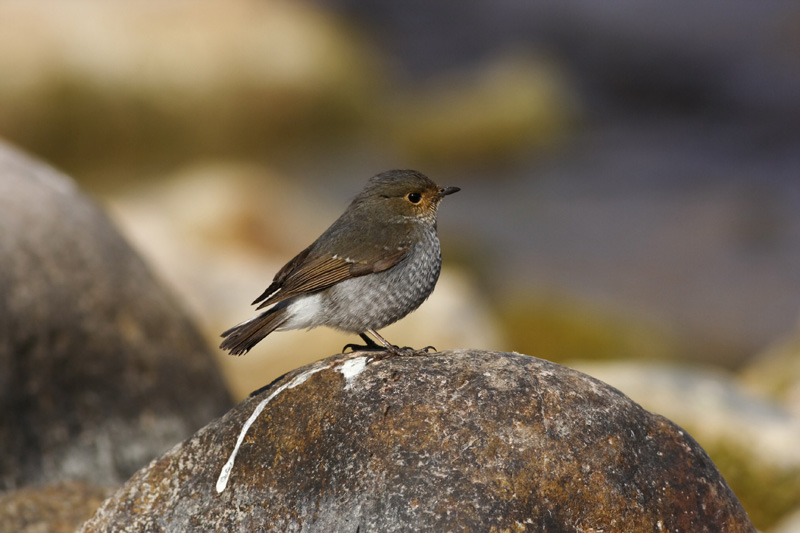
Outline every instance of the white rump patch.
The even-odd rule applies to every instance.
[[[314,327],[319,323],[318,316],[322,308],[321,298],[321,294],[309,294],[311,295],[297,296],[287,308],[287,313],[289,317],[280,329],[286,330],[297,329],[302,329]]]

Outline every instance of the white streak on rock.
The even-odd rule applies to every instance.
[[[339,372],[345,377],[346,383],[345,390],[349,390],[352,385],[352,380],[366,368],[367,361],[367,357],[358,357],[344,362],[339,369]]]
[[[225,490],[234,464],[235,458],[248,430],[269,402],[284,390],[296,387],[303,383],[312,375],[326,368],[324,365],[307,371],[297,376],[289,382],[279,387],[265,399],[259,403],[252,414],[243,426],[236,443],[235,447],[228,460],[222,469],[216,485],[217,492],[220,493]]]

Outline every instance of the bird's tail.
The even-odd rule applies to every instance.
[[[220,335],[225,339],[220,346],[221,349],[228,351],[233,355],[241,355],[246,353],[256,344],[269,334],[285,323],[288,318],[287,312],[285,307],[272,308],[257,316],[231,328]]]

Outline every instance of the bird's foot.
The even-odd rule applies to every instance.
[[[427,356],[429,353],[437,351],[435,347],[430,345],[420,349],[415,349],[411,347],[406,347],[398,348],[398,355],[411,356]]]
[[[363,345],[355,344],[351,343],[344,346],[341,353],[346,353],[348,349],[354,352],[362,351],[375,352],[381,352],[386,351],[386,348],[373,343],[372,345]]]
[[[419,350],[409,347],[399,347],[388,342],[374,330],[367,330],[379,340],[381,344],[376,343],[373,339],[364,333],[359,334],[366,344],[364,345],[349,344],[344,347],[342,351],[344,353],[349,348],[354,351],[365,351],[380,352],[371,357],[371,361],[375,361],[397,356],[424,356],[428,355],[430,351],[437,351],[435,347],[431,346],[427,346]]]
[[[408,357],[414,357],[427,356],[431,351],[435,352],[437,350],[432,346],[427,346],[421,349],[415,349],[411,347],[399,347],[391,344],[390,347],[387,347],[380,352],[371,357],[371,362],[382,360],[397,356]]]
[[[378,344],[369,337],[363,334],[360,334],[360,337],[365,341],[365,345],[352,344],[348,344],[343,347],[342,353],[345,353],[349,347],[353,352],[360,351],[383,351],[387,349],[385,347]]]

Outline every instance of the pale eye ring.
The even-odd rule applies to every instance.
[[[422,197],[420,193],[414,192],[410,192],[412,193],[407,194],[406,198],[413,204],[417,204],[421,201]]]

